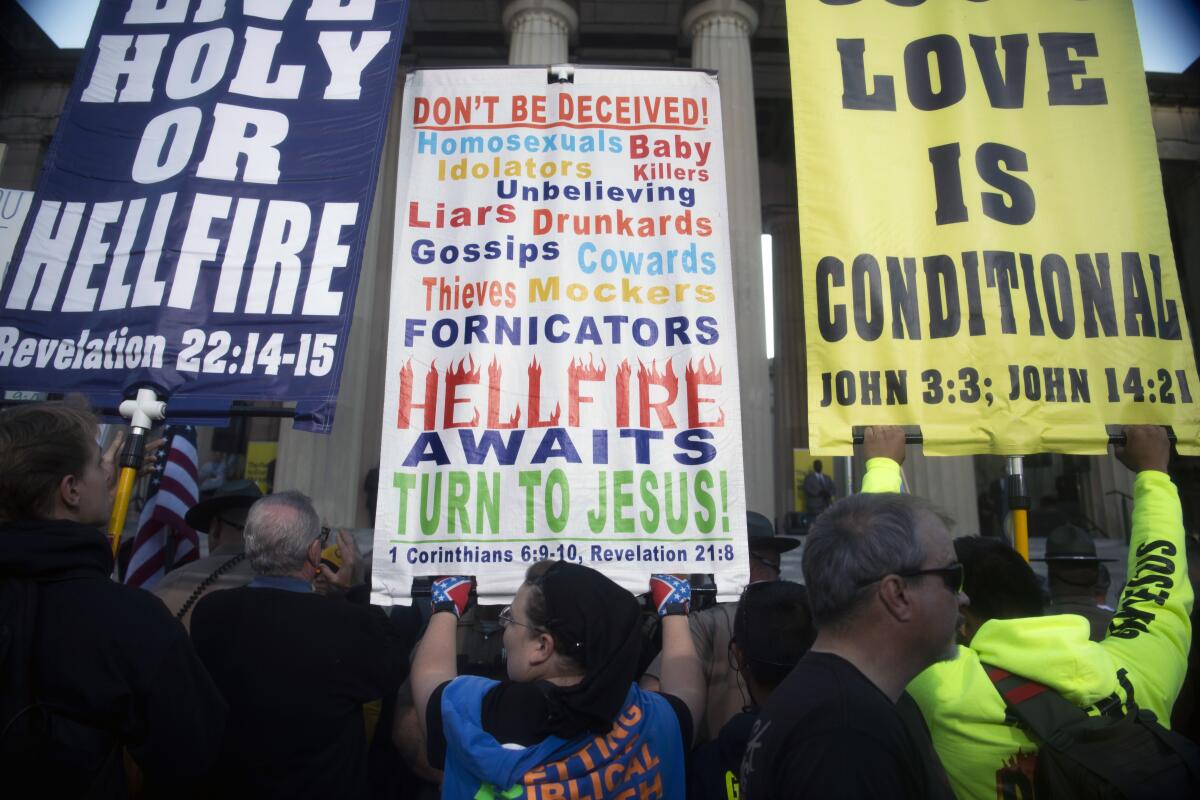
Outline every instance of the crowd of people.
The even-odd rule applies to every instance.
[[[1107,575],[1088,535],[1078,528],[1056,531],[1048,543],[1049,595],[1027,562],[1001,538],[953,536],[953,522],[927,500],[901,492],[905,442],[901,428],[867,428],[862,492],[823,507],[804,540],[801,584],[781,579],[781,554],[799,545],[755,512],[747,517],[750,581],[738,601],[703,608],[686,575],[654,575],[639,598],[588,566],[547,560],[532,565],[510,606],[476,606],[471,576],[439,576],[410,605],[384,610],[369,604],[367,566],[344,531],[331,535],[306,496],[289,490],[263,496],[250,482],[231,482],[189,511],[187,522],[209,537],[209,556],[173,571],[150,592],[112,581],[113,557],[103,530],[111,510],[116,446],[101,450],[92,413],[68,402],[47,402],[0,410],[0,754],[6,797],[423,798],[583,800],[666,798],[871,798],[1192,797],[1200,790],[1200,750],[1170,728],[1173,707],[1193,703],[1192,588],[1179,493],[1169,477],[1170,445],[1164,429],[1131,425],[1115,455],[1136,475],[1127,582],[1111,610],[1095,594]],[[828,501],[832,487],[813,486]]]

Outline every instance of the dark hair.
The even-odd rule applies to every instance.
[[[553,638],[556,652],[583,670],[587,667],[584,649],[581,642],[575,641],[568,642],[554,631],[553,626],[554,621],[541,584],[542,577],[558,562],[551,560],[544,560],[532,564],[527,570],[525,577],[525,585],[529,587],[529,599],[526,610],[530,625],[547,633]]]
[[[819,628],[846,623],[863,604],[873,589],[868,583],[887,575],[919,570],[927,554],[916,534],[919,515],[927,512],[949,525],[950,520],[928,501],[914,495],[889,493],[855,494],[833,505],[817,517],[808,536],[802,557],[802,569],[808,589],[813,618]]]
[[[1011,619],[1042,616],[1043,610],[1043,599],[1038,579],[1029,564],[1004,541],[988,537],[969,536],[955,539],[954,544],[957,559],[964,565],[964,592],[968,595],[970,612],[984,619]]]
[[[62,479],[68,475],[81,475],[94,457],[93,444],[97,429],[96,417],[83,403],[55,401],[13,407],[0,411],[0,522],[48,516],[53,508],[53,498]]]
[[[742,653],[745,668],[757,683],[772,690],[789,674],[794,666],[813,644],[816,634],[806,588],[801,584],[781,580],[750,583],[743,592],[734,618],[734,639]]]

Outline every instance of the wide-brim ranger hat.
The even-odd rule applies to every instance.
[[[776,536],[774,526],[766,516],[757,512],[747,511],[748,543],[751,548],[767,548],[779,553],[787,552],[799,546],[800,540],[788,537]]]
[[[1113,562],[1119,559],[1099,557],[1092,537],[1084,529],[1072,524],[1067,524],[1055,528],[1047,538],[1046,548],[1044,557],[1036,560],[1052,563],[1068,564],[1073,563],[1083,564],[1090,563]]]
[[[263,496],[257,482],[243,479],[225,482],[214,492],[213,496],[196,504],[185,514],[185,522],[193,529],[203,532],[207,530],[213,518],[223,512],[235,509],[247,509]]]

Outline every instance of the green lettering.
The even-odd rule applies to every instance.
[[[598,473],[599,481],[597,495],[599,502],[599,507],[588,512],[587,519],[590,529],[594,533],[601,533],[605,528],[607,516],[607,483],[605,470]]]
[[[406,533],[408,496],[410,491],[415,487],[416,482],[414,474],[395,472],[393,482],[394,487],[400,490],[398,514],[397,533],[402,535]]]
[[[696,527],[702,533],[709,533],[713,531],[716,523],[716,505],[710,490],[714,487],[713,475],[708,470],[702,469],[696,473],[694,482],[697,503],[706,513],[696,512]]]
[[[488,487],[487,476],[484,472],[477,475],[476,501],[476,530],[481,533],[485,530],[484,520],[485,514],[487,519],[487,530],[491,533],[499,533],[499,527],[500,473],[492,472],[492,485]]]
[[[470,491],[470,476],[465,471],[449,471],[448,483],[449,493],[447,503],[448,533],[457,533],[456,521],[461,523],[462,533],[471,533],[467,508]]]
[[[545,512],[548,526],[553,533],[560,533],[566,528],[569,518],[570,501],[569,494],[569,484],[565,472],[557,468],[551,471],[547,476],[545,496]],[[557,515],[554,511],[554,501],[553,496],[556,487],[560,496],[560,510]]]
[[[526,489],[526,533],[534,533],[534,487],[541,485],[541,474],[539,471],[528,470],[519,472],[518,483]]]
[[[436,533],[440,521],[441,489],[441,480],[442,476],[440,472],[435,472],[433,476],[433,494],[432,503],[429,495],[430,473],[421,474],[421,495],[420,524],[422,533],[426,535]]]
[[[614,533],[633,533],[635,529],[634,520],[625,513],[631,509],[633,497],[630,487],[633,481],[633,470],[618,470],[613,473],[613,499]]]
[[[643,532],[648,533],[656,533],[660,523],[660,509],[656,493],[659,487],[657,475],[649,469],[642,473],[639,483],[642,502],[645,507],[640,516]]]
[[[672,472],[668,472],[665,477],[666,513],[667,529],[674,534],[679,534],[685,531],[687,526],[688,506],[687,473],[678,473],[678,498],[674,488],[675,476]]]

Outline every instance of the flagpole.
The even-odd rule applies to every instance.
[[[117,553],[128,510],[134,483],[142,466],[146,437],[154,422],[165,418],[166,403],[158,400],[156,392],[149,388],[139,388],[136,399],[124,400],[118,408],[122,416],[130,419],[130,433],[124,444],[119,462],[120,468],[108,530],[114,557]]]
[[[1007,462],[1007,494],[1013,530],[1013,548],[1028,562],[1029,560],[1028,529],[1028,514],[1030,503],[1025,481],[1023,456],[1009,456]]]

